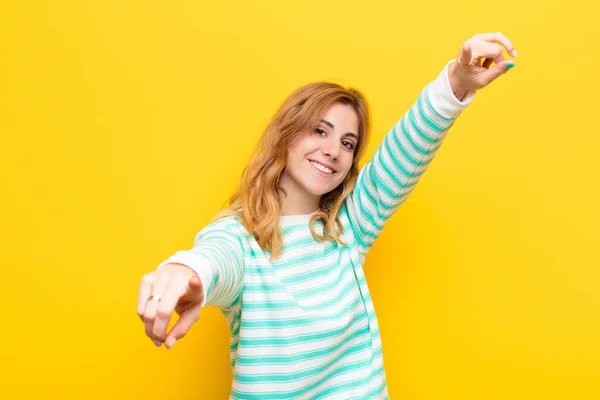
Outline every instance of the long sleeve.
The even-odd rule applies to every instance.
[[[353,191],[345,201],[352,229],[360,251],[364,256],[368,251],[388,220],[406,200],[431,162],[451,126],[464,108],[473,100],[475,92],[470,92],[462,102],[453,95],[448,76],[448,67],[453,61],[448,62],[436,79],[429,83],[422,91],[412,106],[387,134],[369,162],[361,169]]]
[[[223,309],[231,307],[240,301],[243,283],[244,263],[244,256],[239,227],[229,216],[208,225],[196,234],[192,249],[178,251],[160,264],[157,268],[158,269],[169,263],[176,263],[185,265],[193,269],[199,276],[204,288],[204,301],[202,306],[215,306]]]

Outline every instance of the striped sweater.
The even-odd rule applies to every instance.
[[[218,306],[227,318],[231,331],[230,354],[233,377],[231,399],[387,399],[388,395],[382,353],[382,344],[376,315],[363,270],[365,257],[386,222],[405,201],[430,163],[448,131],[460,113],[472,100],[475,93],[471,91],[462,102],[453,95],[448,78],[449,61],[436,79],[425,87],[409,110],[390,130],[371,159],[361,170],[354,189],[343,205],[339,216],[344,227],[341,237],[347,246],[339,246],[336,241],[320,242],[311,235],[308,224],[311,215],[280,216],[283,239],[282,256],[273,262],[268,251],[263,251],[235,217],[227,217],[206,226],[197,234],[191,249],[178,251],[160,264],[158,268],[172,262],[184,264],[195,270],[204,284],[205,300],[203,306]],[[313,223],[317,232],[322,233],[323,225],[320,220]]]

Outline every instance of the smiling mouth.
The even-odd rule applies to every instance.
[[[309,160],[309,163],[317,170],[329,176],[335,175],[336,171],[321,164],[315,161]]]

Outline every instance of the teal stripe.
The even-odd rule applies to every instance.
[[[394,125],[392,129],[392,135],[389,135],[385,138],[389,138],[389,143],[385,144],[390,148],[390,152],[396,155],[401,154],[399,155],[407,160],[413,165],[417,165],[419,162],[406,148],[401,142],[401,137],[407,136],[404,131],[401,136],[396,132],[399,124],[402,131],[402,122],[399,123]],[[393,143],[396,146],[392,146]]]
[[[244,311],[274,311],[290,309],[298,309],[298,303],[293,301],[282,301],[278,300],[274,301],[267,300],[269,301],[250,302],[250,301],[244,303],[242,307]]]
[[[288,236],[293,233],[300,232],[304,232],[306,229],[307,225],[303,223],[296,223],[294,224],[287,225],[283,227],[282,228],[282,232],[283,236]],[[314,228],[321,227],[323,224],[321,220],[317,220],[317,221],[313,223]]]
[[[384,391],[386,387],[386,386],[385,382],[381,384],[372,389],[364,395],[363,395],[359,397],[354,397],[347,400],[362,400],[379,399]],[[380,375],[382,374],[377,374]]]
[[[417,107],[410,108],[408,115],[409,119],[413,125],[420,128],[420,139],[431,145],[439,142],[441,133],[443,133],[444,129],[443,127],[437,124],[432,122],[429,118],[423,118],[427,116],[425,114],[421,109],[417,103]],[[422,122],[426,125],[421,125],[417,120],[417,116],[422,118]]]
[[[294,257],[291,257],[288,259],[280,261],[275,261],[271,264],[275,270],[280,271],[286,270],[292,268],[296,269],[300,266],[307,264],[314,263],[317,258],[320,260],[327,258],[330,255],[338,250],[337,244],[338,243],[334,242],[330,245],[325,247],[324,253],[317,253],[313,252],[309,254],[300,254]]]
[[[344,344],[362,336],[366,336],[370,347],[371,340],[368,335],[369,331],[368,324],[350,335],[342,341],[339,342],[334,345],[318,350],[309,350],[289,355],[265,356],[241,356],[237,359],[239,363],[245,365],[262,366],[266,365],[291,364],[326,356],[340,349]]]
[[[322,268],[318,268],[313,270],[309,270],[305,272],[300,272],[297,274],[286,277],[281,279],[282,283],[286,285],[300,284],[309,280],[314,280],[318,278],[323,278],[328,276],[340,268],[335,262],[326,265]]]
[[[327,339],[341,335],[347,331],[353,326],[367,318],[367,314],[363,312],[356,315],[347,326],[330,330],[308,334],[290,335],[282,337],[244,338],[243,335],[240,339],[240,346],[247,347],[252,347],[267,346],[272,347],[298,345]]]
[[[232,395],[237,397],[240,396],[245,399],[269,400],[288,399],[302,395],[310,391],[325,382],[339,375],[363,368],[367,369],[372,361],[369,360],[347,364],[334,370],[315,382],[300,389],[291,391],[267,393],[255,393],[241,392],[236,390],[232,390]],[[362,383],[364,385],[369,379],[365,379]]]
[[[311,399],[315,400],[338,393],[342,393],[349,390],[359,387],[367,385],[374,377],[378,377],[382,375],[384,371],[382,366],[377,367],[379,368],[374,369],[370,375],[361,379],[354,380],[350,382],[342,384],[335,385],[328,388],[314,395]],[[363,399],[365,398],[361,397]]]
[[[262,292],[266,293],[273,292],[284,292],[287,290],[279,283],[245,283],[244,286],[243,291],[248,292],[257,292],[262,293]]]
[[[309,237],[297,239],[289,242],[285,241],[282,246],[282,252],[288,252],[294,250],[299,250],[299,249],[320,244],[321,243],[312,236]]]
[[[346,358],[369,348],[371,345],[370,341],[366,341],[352,346],[342,352],[335,358],[325,363],[319,365],[289,373],[255,374],[237,374],[233,377],[235,381],[241,383],[261,384],[274,383],[293,383],[294,381],[303,380],[315,375],[321,374],[326,370],[337,363]],[[372,362],[369,358],[368,363]]]
[[[314,253],[310,254],[302,254],[284,261],[279,264],[276,262],[273,263],[274,268],[277,270],[282,270],[287,269],[292,267],[296,268],[306,264],[311,264],[317,259],[323,258],[323,254],[317,254]]]
[[[440,114],[436,110],[431,103],[430,98],[431,84],[430,84],[424,89],[425,95],[426,96],[423,96],[426,101],[427,106],[430,111],[440,119],[445,122],[447,123],[451,123],[455,119],[445,117]]]
[[[425,156],[430,153],[431,147],[425,148],[415,141],[415,138],[409,132],[410,127],[414,128],[411,123],[410,119],[404,118],[400,121],[401,125],[401,130],[406,133],[403,136],[412,149],[420,154],[420,155]]]
[[[395,153],[390,150],[388,155],[394,163],[393,165],[389,165],[385,158],[381,154],[379,159],[383,171],[389,178],[399,189],[392,191],[391,196],[392,199],[396,198],[407,188],[414,187],[414,183],[407,183],[411,178],[420,176],[424,172],[414,172],[420,167],[422,160],[420,160],[414,165],[412,170],[407,170]],[[400,174],[406,178],[404,179],[400,179]]]
[[[380,173],[376,168],[372,167],[369,171],[369,175],[370,180],[374,185],[378,192],[383,192],[387,197],[391,198],[395,198],[395,191],[387,186],[387,184],[381,180]],[[377,161],[377,167],[382,168],[381,161],[378,154],[374,157]],[[379,203],[385,203],[378,197],[378,202],[373,204],[377,205]]]
[[[452,122],[448,123],[447,121],[443,120],[438,122],[434,117],[439,120],[435,114],[433,114],[424,101],[420,100],[418,103],[420,114],[421,116],[428,126],[431,126],[433,130],[440,133],[447,130],[449,126],[451,126]]]
[[[323,316],[301,317],[287,318],[265,319],[242,320],[241,325],[241,329],[262,329],[285,328],[304,326],[317,325],[321,323],[345,317],[348,314],[357,308],[357,306],[361,303],[360,299],[355,299],[353,302],[346,305],[336,314],[332,316]]]
[[[323,292],[327,292],[333,289],[338,286],[343,279],[341,274],[338,279],[331,282],[327,284],[321,285],[316,285],[312,288],[307,289],[298,291],[294,294],[294,298],[301,300]],[[350,264],[350,260],[341,266],[340,274],[344,271],[344,274],[351,273],[351,269],[345,267]]]
[[[372,205],[377,205],[377,201],[374,196],[370,192],[365,183],[366,179],[365,176],[370,165],[367,165],[363,170],[354,188],[351,193],[352,198],[359,209],[362,217],[367,220],[369,224],[362,223],[355,219],[351,219],[354,231],[358,233],[357,238],[364,245],[366,239],[370,239],[375,240],[377,237],[377,231],[368,228],[375,226],[374,216],[366,207],[363,203],[368,203]],[[358,232],[357,232],[356,228],[358,228]],[[377,209],[376,206],[373,208]]]
[[[432,149],[438,148],[440,143],[445,137],[444,135],[435,133],[439,136],[434,139],[426,133],[422,126],[417,125],[417,121],[409,114],[408,125],[412,127],[417,137],[428,144],[428,146],[424,148],[417,144],[416,145],[415,137],[408,135],[406,135],[411,137],[413,143],[420,148],[424,150],[422,153],[424,155],[432,153]]]
[[[273,275],[274,273],[272,266],[257,266],[259,267],[251,266],[245,266],[244,272],[246,275],[250,275],[265,276]]]
[[[296,309],[301,306],[295,301],[280,301],[282,300],[253,301],[249,300],[243,303],[243,310],[248,311],[275,311],[289,309]],[[351,280],[343,287],[338,295],[328,300],[327,300],[307,306],[302,306],[302,309],[307,311],[322,310],[324,311],[343,300],[347,294],[351,292],[356,286],[356,281]]]

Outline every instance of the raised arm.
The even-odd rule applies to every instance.
[[[467,41],[462,47],[458,58],[447,63],[437,78],[424,88],[413,105],[393,127],[385,137],[371,160],[362,168],[357,179],[354,190],[346,200],[346,204],[351,226],[360,251],[364,256],[379,235],[384,225],[406,200],[430,164],[452,125],[465,107],[473,100],[476,90],[485,86],[508,70],[515,63],[503,60],[502,47],[491,42],[500,42],[514,55],[514,46],[500,33],[477,35]],[[482,65],[478,65],[481,58],[486,58]],[[472,60],[469,64],[463,64],[464,60]],[[491,68],[492,61],[497,63]]]

